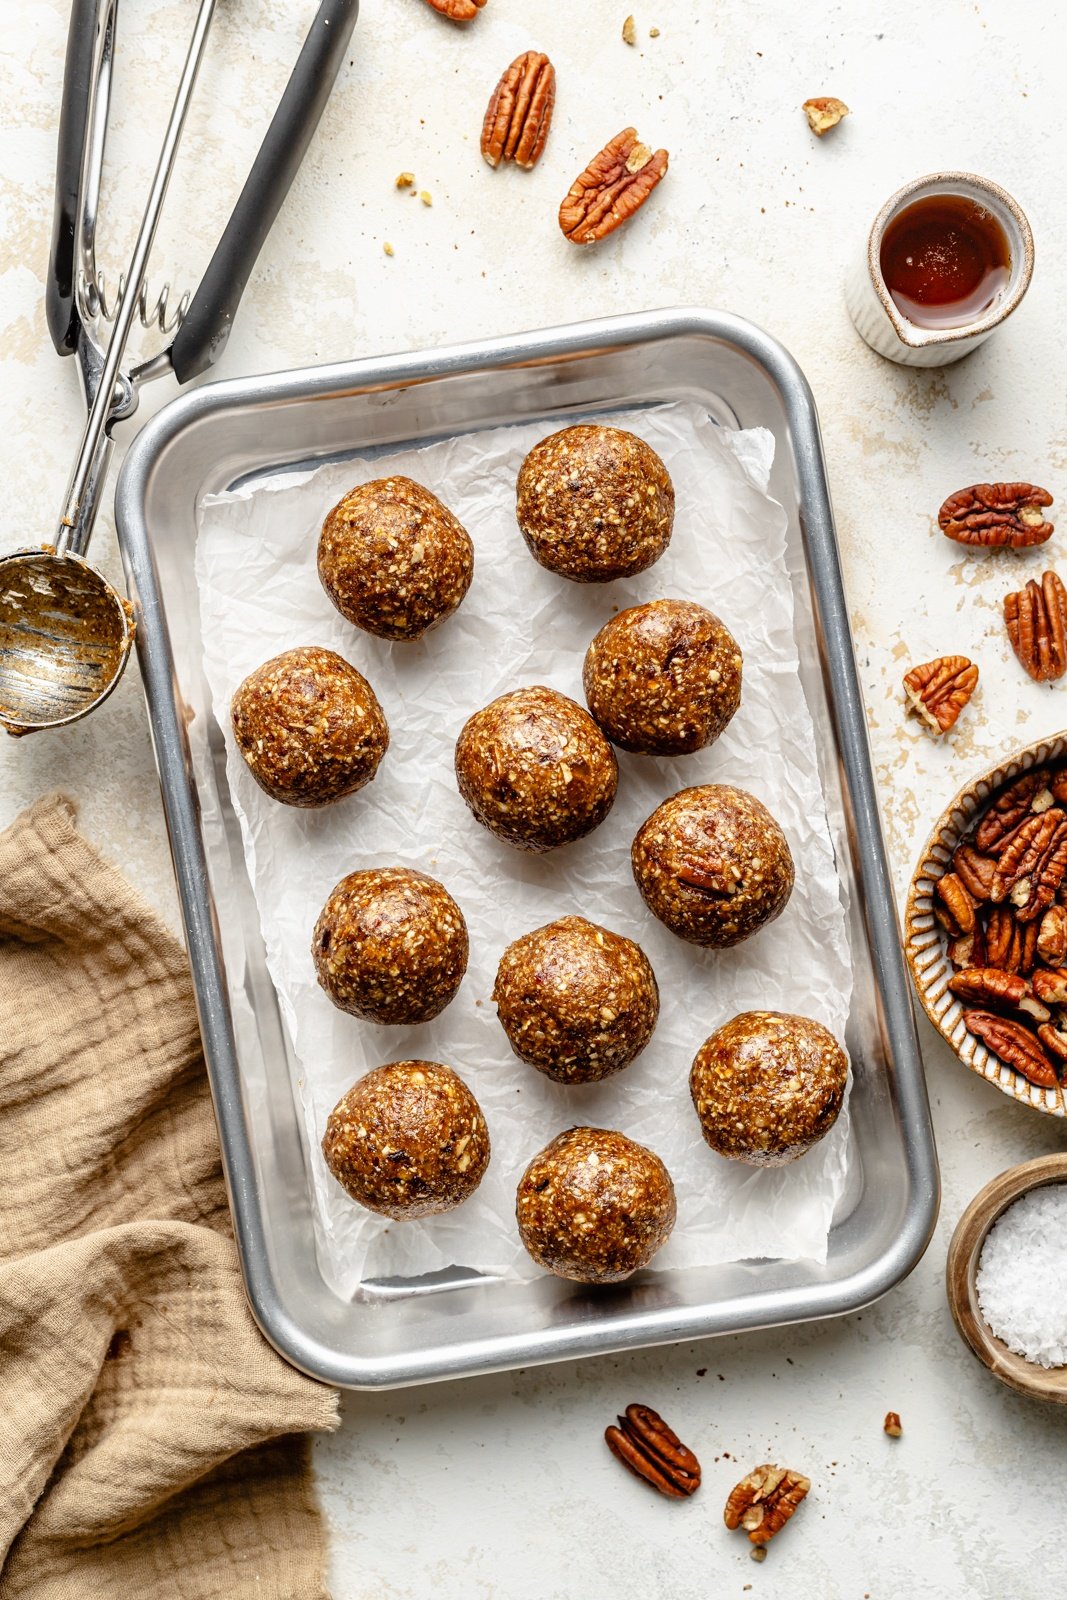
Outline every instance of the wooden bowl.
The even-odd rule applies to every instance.
[[[904,929],[905,955],[920,1002],[931,1022],[965,1065],[1018,1101],[1055,1116],[1065,1116],[1063,1087],[1041,1088],[993,1055],[967,1028],[963,1020],[964,1005],[947,987],[953,971],[947,952],[947,937],[934,918],[934,893],[937,882],[949,866],[953,851],[996,791],[1032,767],[1067,760],[1067,733],[1061,733],[1027,746],[961,789],[934,827],[913,874],[906,903]]]
[[[957,1329],[974,1354],[1001,1381],[1018,1392],[1055,1403],[1067,1404],[1067,1366],[1046,1369],[1013,1352],[995,1336],[981,1315],[975,1281],[983,1244],[993,1224],[1012,1203],[1034,1188],[1067,1181],[1067,1152],[1040,1157],[1005,1171],[984,1187],[965,1210],[951,1238],[946,1267],[946,1294]]]

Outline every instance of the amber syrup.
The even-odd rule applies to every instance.
[[[1010,248],[1006,233],[996,217],[979,203],[963,195],[943,194],[922,198],[905,207],[886,227],[881,245],[880,268],[886,286],[900,313],[918,327],[934,329],[954,328],[973,322],[989,310],[1009,281],[1011,266]]]

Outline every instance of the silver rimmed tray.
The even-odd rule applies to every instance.
[[[116,515],[138,625],[138,645],[236,1231],[250,1302],[264,1333],[291,1362],[317,1377],[353,1388],[389,1387],[840,1314],[875,1300],[912,1270],[930,1238],[938,1207],[938,1175],[927,1099],[880,825],[816,415],[807,382],[787,353],[762,331],[728,314],[690,309],[610,319],[441,350],[358,361],[208,386],[174,401],[143,430],[128,453],[118,487]],[[850,1181],[831,1230],[827,1262],[755,1260],[700,1270],[648,1272],[617,1288],[592,1292],[550,1278],[515,1283],[458,1272],[364,1286],[351,1302],[335,1295],[318,1269],[305,1150],[292,1087],[286,1034],[270,977],[202,669],[199,610],[193,567],[197,509],[203,498],[265,473],[507,423],[665,402],[694,400],[725,426],[769,427],[777,442],[771,492],[785,505],[802,677],[814,720],[831,831],[850,911],[855,973],[847,1040],[854,1066]]]

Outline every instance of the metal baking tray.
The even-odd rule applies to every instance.
[[[685,309],[614,318],[472,344],[209,385],[174,401],[143,429],[128,454],[117,490],[118,527],[137,627],[137,640],[240,1256],[251,1306],[266,1336],[296,1367],[351,1388],[385,1388],[837,1315],[872,1302],[912,1270],[930,1239],[939,1199],[936,1155],[876,798],[815,407],[803,374],[782,347],[754,326],[725,313]],[[456,1270],[417,1280],[365,1284],[350,1302],[332,1292],[317,1263],[307,1161],[277,998],[272,985],[202,668],[199,610],[193,567],[197,508],[203,497],[275,470],[515,422],[668,402],[697,401],[723,425],[769,427],[777,443],[771,490],[785,507],[802,677],[813,715],[831,829],[850,912],[856,983],[846,1038],[853,1062],[851,1178],[831,1231],[827,1262],[748,1260],[712,1269],[645,1272],[620,1287],[595,1292],[548,1277],[517,1283]]]

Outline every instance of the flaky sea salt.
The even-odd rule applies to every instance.
[[[992,1227],[981,1252],[976,1281],[980,1310],[989,1327],[1011,1350],[1046,1368],[1067,1365],[1067,1182],[1034,1189],[1012,1204]]]

